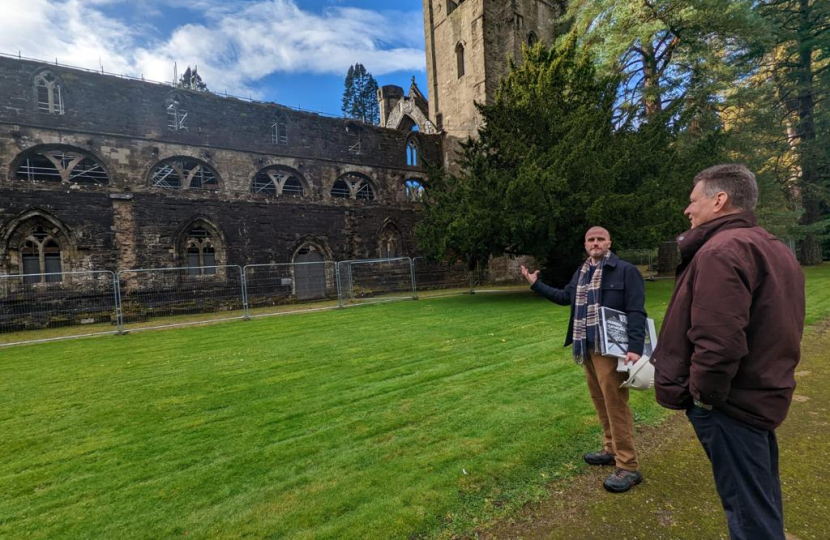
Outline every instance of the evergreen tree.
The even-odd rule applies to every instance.
[[[753,0],[573,0],[568,11],[575,29],[597,57],[601,72],[619,74],[622,79],[618,101],[618,113],[625,118],[636,117],[648,121],[684,121],[700,131],[711,124],[713,110],[717,107],[716,96],[731,84],[747,66],[743,58],[751,52],[755,37],[764,25],[752,8]]]
[[[620,74],[621,80],[616,107],[620,123],[635,117],[639,122],[662,123],[677,134],[678,143],[723,129],[729,160],[748,163],[757,174],[762,199],[757,213],[763,224],[781,235],[801,240],[799,257],[804,265],[821,262],[820,241],[830,242],[826,233],[830,225],[830,117],[826,103],[830,87],[830,1],[811,0],[573,0],[568,10],[574,30],[581,31],[581,40],[596,55],[600,73]]]
[[[206,83],[205,84],[197,71],[197,67],[193,67],[192,71],[189,65],[186,70],[180,78],[178,83],[178,87],[199,91],[207,91],[208,89]]]
[[[789,160],[785,161],[788,180],[793,180],[802,205],[800,259],[803,264],[819,264],[822,260],[821,242],[830,226],[830,108],[827,103],[830,98],[830,4],[825,0],[768,0],[757,3],[758,12],[772,25],[774,39],[760,66],[768,76],[765,82],[773,89],[766,94],[772,98],[770,104],[781,120],[777,124],[790,149]]]
[[[342,102],[342,113],[347,117],[361,120],[366,123],[379,124],[379,105],[377,97],[378,85],[374,78],[361,63],[349,67],[345,80]]]
[[[722,159],[722,136],[717,130],[682,145],[677,135],[660,124],[615,128],[614,110],[619,78],[598,75],[592,57],[580,50],[574,37],[548,51],[540,45],[525,50],[522,66],[512,66],[492,105],[479,107],[484,122],[477,138],[463,143],[458,175],[439,172],[431,173],[423,217],[416,230],[421,247],[434,257],[456,256],[472,266],[484,264],[492,254],[531,254],[545,265],[548,278],[561,283],[584,256],[581,239],[588,226],[601,223],[612,231],[616,247],[652,247],[689,226],[681,211],[687,203],[693,172]]]

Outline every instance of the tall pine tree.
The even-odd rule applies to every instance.
[[[775,85],[774,107],[783,121],[782,132],[787,134],[787,140],[792,149],[791,175],[798,190],[803,211],[801,222],[800,260],[804,264],[819,264],[822,260],[821,242],[830,226],[830,108],[827,103],[830,98],[830,4],[825,0],[766,0],[757,3],[757,8],[764,18],[772,24],[774,37],[770,52],[764,57],[771,83]]]
[[[357,63],[350,67],[345,79],[342,103],[342,111],[344,116],[362,121],[371,124],[379,124],[379,106],[377,98],[378,85],[375,79],[362,64]]]
[[[752,9],[752,0],[574,0],[569,3],[568,13],[583,41],[597,58],[601,72],[618,74],[622,79],[617,104],[618,114],[624,118],[635,117],[642,121],[682,121],[699,130],[709,127],[699,124],[711,124],[712,113],[717,107],[715,96],[741,75],[742,57],[749,52],[751,37],[757,34],[762,23]]]

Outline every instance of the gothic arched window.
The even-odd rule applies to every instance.
[[[414,139],[410,138],[407,144],[407,165],[409,166],[416,167],[420,166],[419,152],[417,144]]]
[[[465,0],[447,0],[447,11],[449,15],[451,13],[460,6]]]
[[[20,180],[47,182],[59,182],[92,185],[107,185],[109,181],[107,173],[96,159],[86,153],[67,148],[56,147],[49,149],[37,149],[26,152],[17,159],[17,164],[15,168],[15,177]]]
[[[459,42],[455,48],[456,59],[457,65],[457,77],[460,78],[465,75],[465,48],[463,44]]]
[[[287,126],[287,121],[284,113],[278,113],[274,118],[271,126],[272,134],[272,140],[273,144],[282,145],[288,145]]]
[[[394,258],[402,256],[403,252],[401,234],[397,227],[390,223],[385,226],[380,235],[379,242],[379,254],[380,258]]]
[[[529,31],[527,38],[527,42],[528,46],[532,47],[539,41],[537,36],[535,32],[531,31],[530,33]]]
[[[285,195],[302,197],[305,193],[304,182],[300,174],[293,170],[286,167],[276,166],[271,166],[259,171],[254,178],[251,188],[252,193],[274,196]]]
[[[215,242],[210,232],[204,226],[198,225],[188,229],[185,241],[185,254],[187,271],[188,275],[215,275],[217,263],[216,250]]]
[[[26,275],[23,283],[58,282],[62,280],[62,270],[61,249],[59,244],[48,229],[43,226],[36,226],[27,233],[19,251],[20,255],[21,273]]]
[[[180,131],[188,131],[188,114],[182,98],[176,94],[172,96],[168,97],[165,103],[166,107],[167,125],[168,130],[177,132]]]
[[[412,202],[420,202],[423,200],[424,192],[424,186],[420,179],[411,178],[406,180],[404,184],[405,186],[405,190],[406,200]]]
[[[54,114],[64,115],[64,108],[61,85],[58,79],[52,72],[44,71],[37,75],[34,80],[38,111]]]
[[[354,199],[371,200],[375,200],[375,192],[370,180],[365,176],[358,173],[347,173],[336,180],[330,193],[332,197],[339,198]]]
[[[186,157],[173,157],[160,162],[151,170],[150,176],[151,186],[169,189],[198,189],[215,190],[219,189],[218,175],[208,164],[194,158]]]
[[[349,183],[345,180],[339,177],[335,182],[330,193],[332,197],[348,199],[351,198],[351,191]]]
[[[417,122],[408,114],[404,114],[401,118],[398,128],[403,131],[418,132],[421,130]]]

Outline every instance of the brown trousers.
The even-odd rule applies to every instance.
[[[620,384],[628,378],[626,373],[616,372],[617,359],[592,354],[584,363],[588,388],[603,429],[604,440],[603,449],[616,457],[616,467],[632,471],[638,470],[638,462],[634,442],[633,416],[628,405],[629,393],[628,388],[620,388]]]

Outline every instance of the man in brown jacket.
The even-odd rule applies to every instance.
[[[657,401],[667,408],[684,409],[712,465],[715,483],[725,511],[731,540],[784,540],[783,512],[778,467],[778,451],[775,430],[785,419],[795,386],[794,371],[799,359],[805,311],[804,276],[793,254],[784,244],[757,224],[753,211],[758,193],[754,175],[745,166],[728,164],[712,167],[697,174],[685,214],[691,220],[691,229],[677,238],[681,256],[674,293],[669,304],[653,358]]]

